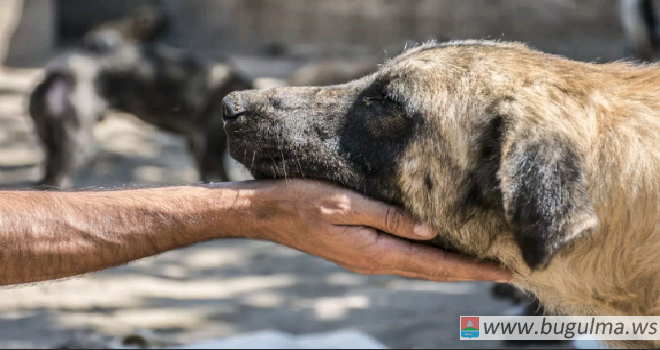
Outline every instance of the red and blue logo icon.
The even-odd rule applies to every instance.
[[[460,325],[461,334],[461,338],[474,338],[479,337],[479,317],[460,317],[461,324]]]

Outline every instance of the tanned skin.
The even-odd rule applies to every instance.
[[[0,205],[0,285],[24,284],[70,277],[95,272],[208,240],[223,238],[243,238],[272,241],[332,261],[349,270],[364,274],[392,274],[435,281],[484,280],[510,281],[511,276],[494,265],[473,262],[468,259],[410,241],[428,239],[436,234],[425,224],[416,222],[402,209],[371,200],[354,192],[319,182],[299,180],[287,181],[265,180],[210,185],[95,191],[2,191]]]

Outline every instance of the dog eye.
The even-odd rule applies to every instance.
[[[397,102],[386,95],[383,95],[379,96],[368,96],[363,98],[363,102],[364,102],[366,106],[370,106],[375,102],[386,102],[397,103]]]
[[[367,107],[374,103],[374,101],[378,101],[382,100],[382,97],[377,97],[373,96],[371,97],[365,97],[364,96],[363,101]]]

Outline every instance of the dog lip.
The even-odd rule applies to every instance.
[[[238,115],[234,118],[225,118],[223,114],[223,126],[226,133],[228,137],[234,136],[233,135],[233,134],[241,129],[240,124],[240,120],[241,120],[245,119],[240,117],[245,115],[248,114],[244,112],[239,115]]]
[[[228,111],[227,108],[223,106],[222,118],[224,123],[231,122],[229,121],[235,120],[240,117],[247,114],[247,112],[246,111],[234,112]]]
[[[273,172],[270,176],[266,174],[267,173],[259,170],[252,170],[251,172],[252,176],[255,180],[272,179],[276,179],[277,177]]]

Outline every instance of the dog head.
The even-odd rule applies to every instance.
[[[532,270],[546,267],[555,255],[570,242],[596,227],[598,220],[590,203],[583,164],[584,152],[572,133],[566,132],[580,118],[555,114],[528,101],[523,92],[527,83],[532,91],[551,95],[553,84],[533,77],[521,80],[514,76],[523,62],[535,62],[534,55],[544,56],[521,45],[489,42],[465,42],[424,45],[410,50],[382,65],[377,73],[340,85],[325,87],[294,87],[257,91],[234,92],[224,99],[224,117],[231,155],[251,170],[255,178],[283,178],[300,177],[328,180],[389,203],[402,205],[422,219],[429,220],[440,233],[440,238],[465,254],[497,258],[497,249],[518,249],[518,255]],[[539,79],[547,75],[539,71]]]

